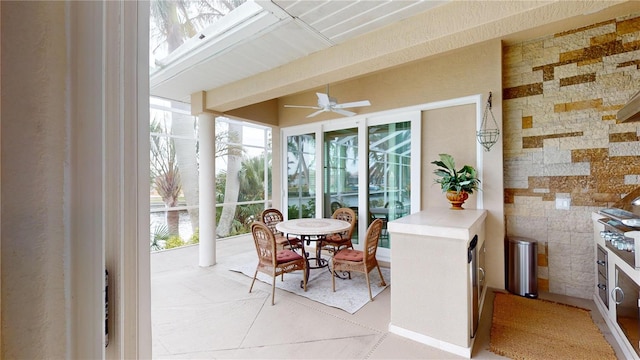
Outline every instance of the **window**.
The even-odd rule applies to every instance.
[[[252,222],[258,219],[262,210],[270,205],[271,183],[271,130],[265,127],[220,117],[216,119],[216,177],[215,181],[216,195],[216,212],[217,234],[218,238],[248,233]]]
[[[315,140],[315,133],[290,136],[287,137],[287,151],[286,166],[288,190],[287,193],[288,201],[287,205],[288,219],[307,218],[311,218],[315,217],[316,189],[316,175],[315,163],[316,159]]]
[[[189,104],[150,98],[150,183],[151,211],[150,218],[151,250],[159,250],[179,246],[195,241],[194,235],[198,228],[198,192],[197,143],[196,139],[197,129],[196,118],[189,114]]]
[[[420,161],[421,111],[412,109],[407,111],[397,110],[370,117],[358,116],[336,119],[282,129],[282,138],[287,140],[282,145],[283,159],[283,178],[288,189],[284,196],[288,209],[288,219],[315,217],[329,217],[337,207],[348,207],[356,211],[358,219],[353,242],[356,248],[363,246],[358,239],[358,234],[366,234],[367,227],[374,218],[382,218],[384,222],[383,233],[379,244],[378,255],[387,262],[390,257],[391,237],[387,231],[386,223],[419,210],[420,187],[411,189],[410,183],[420,184]]]
[[[191,115],[189,104],[155,98],[151,98],[150,121],[150,187],[151,211],[150,215],[151,251],[198,243],[199,215],[199,178],[198,165],[199,159],[197,118]],[[218,238],[249,233],[251,223],[270,202],[271,186],[271,128],[219,117],[216,121],[216,177],[202,186],[211,186],[216,188],[216,232]]]

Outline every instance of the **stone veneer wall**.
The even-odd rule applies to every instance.
[[[539,269],[539,290],[591,299],[594,292],[594,256],[592,212],[609,206],[640,185],[640,123],[616,124],[616,113],[633,94],[640,90],[640,13],[628,17],[616,19],[522,43],[505,45],[503,51],[503,111],[505,212],[507,236],[524,236],[538,240],[541,263]],[[561,210],[556,208],[557,198],[570,198],[570,210]]]

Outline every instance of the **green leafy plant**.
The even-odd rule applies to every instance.
[[[199,242],[199,228],[197,228],[193,234],[190,239],[189,244],[198,244]]]
[[[169,249],[184,246],[185,242],[178,236],[172,235],[174,236],[170,236],[167,240],[165,244],[165,249]]]
[[[163,249],[163,244],[169,239],[170,235],[167,225],[161,224],[156,226],[151,234],[151,242],[150,246],[152,251],[158,251]]]
[[[443,192],[452,191],[459,193],[463,191],[471,194],[476,190],[480,190],[479,187],[480,181],[477,177],[477,171],[471,165],[464,165],[461,169],[457,170],[455,168],[455,162],[452,156],[448,154],[439,154],[440,160],[430,162],[438,167],[434,172],[438,177],[434,181],[440,185]]]

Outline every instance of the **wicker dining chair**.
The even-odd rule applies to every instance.
[[[269,208],[262,211],[261,215],[261,219],[264,224],[272,231],[275,237],[276,243],[279,249],[283,249],[288,248],[292,250],[302,248],[302,240],[298,238],[291,236],[286,235],[276,229],[276,224],[284,220],[283,214],[277,209],[273,208]]]
[[[332,213],[336,211],[338,209],[342,207],[343,207],[342,204],[336,201],[332,201],[334,202],[331,202],[330,206]]]
[[[276,277],[291,272],[299,270],[303,270],[303,278],[304,290],[307,291],[307,262],[301,255],[289,249],[282,249],[278,250],[273,232],[262,222],[256,221],[251,224],[251,229],[258,257],[258,264],[256,268],[249,292],[251,292],[259,271],[272,277],[272,306],[275,302],[275,287]]]
[[[332,261],[332,272],[334,273],[338,271],[361,272],[365,275],[371,301],[373,301],[369,276],[369,272],[377,267],[381,280],[380,286],[386,286],[381,270],[376,258],[376,253],[383,223],[382,219],[376,219],[370,225],[367,230],[364,251],[349,249],[343,249],[334,254]],[[335,276],[332,276],[332,288],[335,293]]]
[[[357,218],[354,209],[344,207],[338,209],[333,213],[332,218],[349,222],[352,225],[349,229],[341,233],[328,235],[322,242],[323,248],[331,252],[335,253],[343,248],[349,248],[353,249],[352,238],[353,233],[356,226],[356,222]]]

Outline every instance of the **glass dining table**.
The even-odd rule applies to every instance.
[[[307,263],[307,280],[309,276],[310,269],[327,268],[329,265],[329,261],[321,256],[322,246],[322,241],[329,235],[337,233],[341,233],[347,230],[351,227],[351,223],[342,220],[326,218],[304,218],[287,220],[277,223],[275,228],[288,236],[296,236],[302,240],[302,253]],[[311,241],[316,243],[314,256],[310,257],[305,247],[310,245]],[[312,261],[316,264],[311,265]]]

